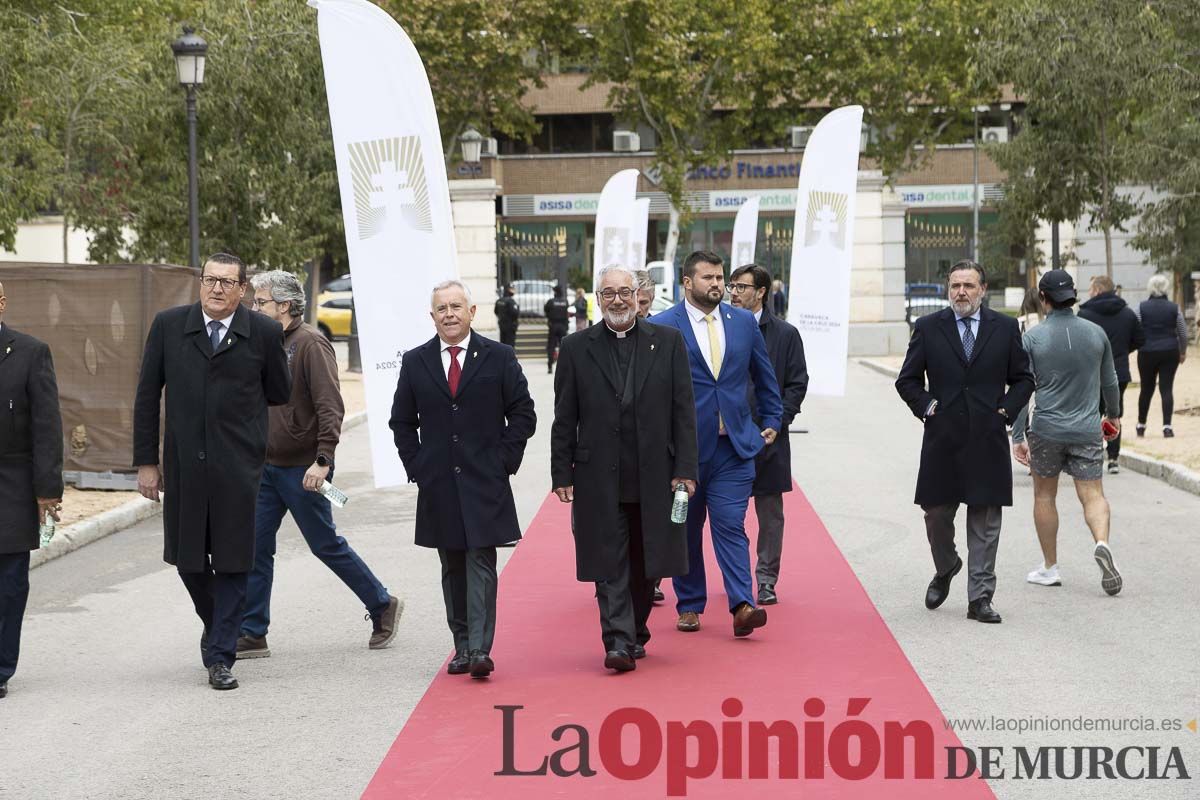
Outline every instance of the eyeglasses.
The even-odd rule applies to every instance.
[[[755,288],[754,284],[740,283],[735,283],[727,285],[727,292],[740,294]]]
[[[264,307],[267,303],[279,303],[272,298],[263,300],[265,299],[254,298],[251,305],[255,308],[260,308]]]
[[[598,294],[605,300],[610,302],[619,296],[623,300],[630,300],[634,295],[634,290],[626,287],[624,287],[618,290],[608,289],[601,290]]]
[[[241,285],[241,281],[229,278],[221,278],[206,275],[199,278],[202,285],[209,288],[214,288],[219,282],[226,291],[231,291],[235,287]]]

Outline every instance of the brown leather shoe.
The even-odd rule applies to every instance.
[[[744,637],[750,635],[753,629],[765,626],[767,619],[767,615],[764,609],[754,607],[747,602],[743,602],[733,609],[733,632],[736,637]]]
[[[382,649],[387,647],[393,639],[396,633],[396,624],[403,611],[404,606],[403,602],[394,596],[389,595],[389,603],[386,609],[380,613],[378,617],[367,616],[372,620],[373,630],[369,640],[369,649]]]
[[[700,621],[698,612],[684,612],[679,615],[677,626],[677,630],[684,632],[694,632],[700,630]]]

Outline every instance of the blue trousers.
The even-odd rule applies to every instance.
[[[301,482],[308,467],[279,467],[268,464],[264,466],[256,507],[255,550],[254,570],[249,575],[245,613],[241,628],[242,634],[258,637],[266,636],[270,621],[270,607],[277,533],[285,513],[290,511],[312,553],[340,578],[373,616],[382,613],[389,605],[389,593],[344,538],[337,534],[329,501],[321,494],[305,490]],[[332,482],[332,470],[327,479]]]
[[[723,577],[730,610],[745,602],[755,605],[749,553],[749,542],[744,523],[755,474],[755,460],[740,457],[726,436],[721,436],[712,459],[700,463],[697,490],[689,502],[687,525],[689,571],[685,576],[673,578],[673,586],[677,599],[677,611],[703,613],[707,600],[707,590],[703,546],[703,528],[707,516],[709,521],[715,555]]]
[[[18,661],[21,629],[29,592],[29,574],[30,552],[22,552],[10,554],[0,554],[0,683],[6,683],[15,673]]]

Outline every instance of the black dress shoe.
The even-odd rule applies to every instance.
[[[1001,623],[1002,619],[999,613],[994,610],[988,597],[969,603],[967,615],[968,619],[975,620],[985,623]]]
[[[935,575],[928,587],[925,602],[926,607],[931,610],[938,608],[944,603],[947,598],[952,579],[962,569],[963,563],[959,557],[955,565],[950,572],[944,575]]]
[[[636,663],[634,659],[626,649],[615,650],[607,651],[604,663],[605,668],[620,672],[626,672],[636,669]]]
[[[470,652],[469,661],[469,672],[472,678],[487,678],[495,668],[494,663],[489,655],[479,650]]]
[[[447,673],[452,675],[467,674],[470,668],[470,658],[466,651],[457,651],[455,655],[450,661],[447,667]]]
[[[3,682],[0,682],[0,698],[3,698],[7,696],[7,681]]]
[[[635,660],[639,660],[645,658],[646,654],[646,651],[644,646],[640,644],[634,644],[630,650],[630,653]]]
[[[230,690],[238,688],[238,682],[232,675],[228,667],[223,664],[219,663],[213,665],[208,668],[209,676],[209,682],[213,689],[218,690]]]
[[[767,584],[763,584],[759,586],[757,600],[757,605],[772,605],[777,603],[777,597],[773,585]]]
[[[661,580],[656,580],[654,586],[652,601],[656,603],[663,602],[665,601],[665,596],[661,589]]]

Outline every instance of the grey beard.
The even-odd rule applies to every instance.
[[[635,307],[629,307],[627,310],[619,315],[608,310],[603,311],[603,318],[609,326],[614,329],[623,329],[631,323],[636,318],[637,310]]]

